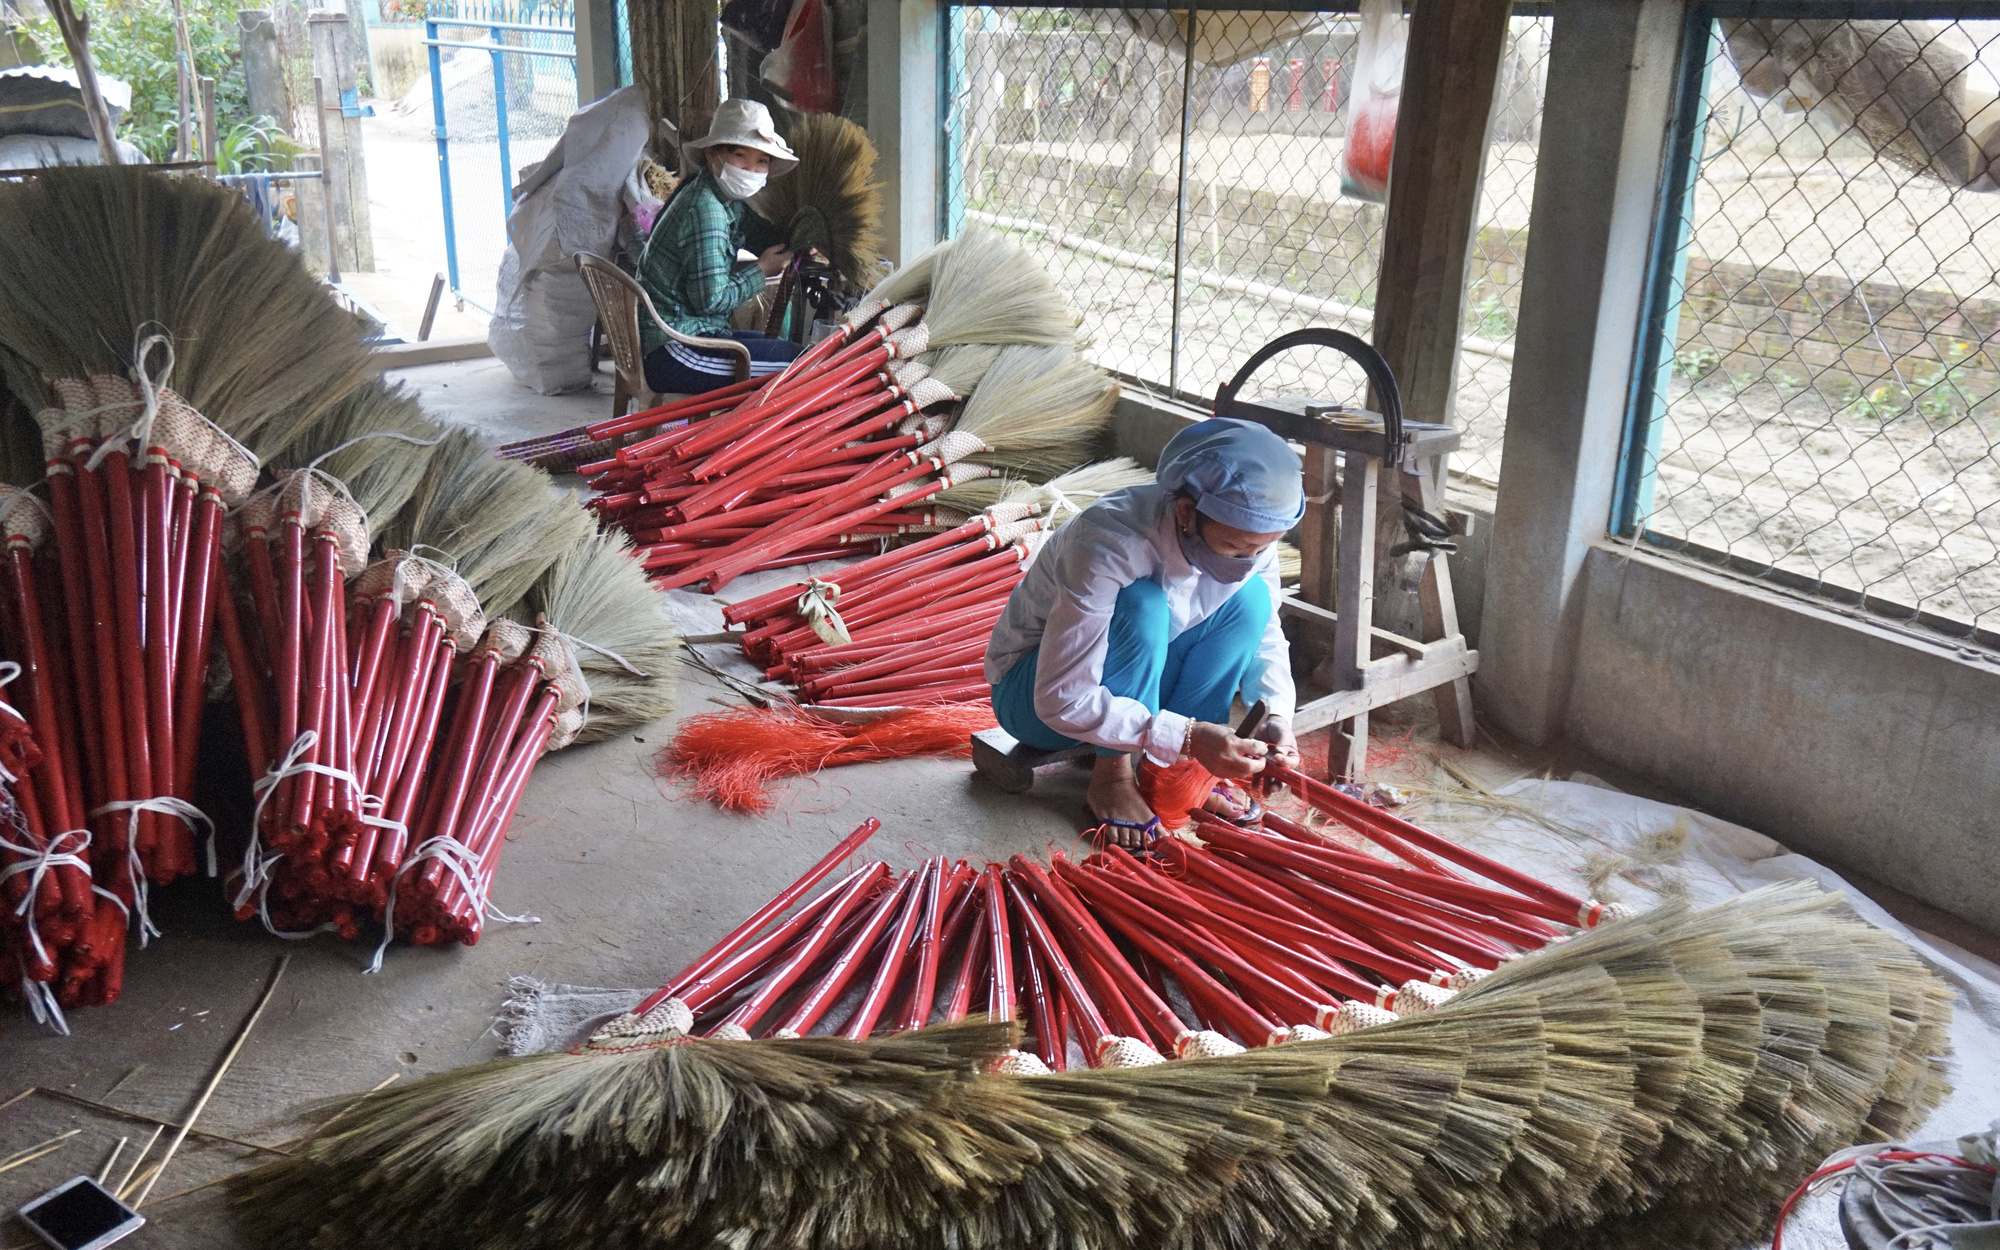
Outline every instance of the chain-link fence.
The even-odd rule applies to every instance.
[[[1643,417],[1628,463],[1624,528],[1781,583],[1997,645],[2000,629],[2000,204],[1992,162],[2000,155],[2000,21],[1844,21],[1730,17],[1697,26],[1677,165],[1688,189],[1660,260]]]
[[[506,245],[505,221],[512,204],[512,189],[525,168],[544,157],[578,106],[573,6],[544,0],[433,0],[427,7],[427,45],[431,54],[432,115],[439,132],[439,163],[449,279],[458,296],[483,311],[492,312],[499,264]]]
[[[951,9],[946,218],[951,228],[976,220],[1014,233],[1035,249],[1080,311],[1098,363],[1173,396],[1205,402],[1254,349],[1283,332],[1312,324],[1369,334],[1385,216],[1382,205],[1341,194],[1341,172],[1360,37],[1360,21],[1350,14],[1231,11],[1188,15],[1163,10],[962,7]],[[1458,469],[1489,479],[1496,475],[1540,114],[1549,20],[1516,18],[1497,94],[1480,231],[1470,276],[1468,335],[1457,413],[1468,434]],[[1333,353],[1296,352],[1272,361],[1245,396],[1286,390],[1356,404],[1364,395],[1360,372]]]

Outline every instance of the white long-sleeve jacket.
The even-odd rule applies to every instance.
[[[1110,624],[1120,589],[1142,578],[1157,582],[1167,594],[1171,639],[1200,623],[1222,606],[1241,585],[1221,582],[1190,566],[1180,549],[1170,493],[1155,484],[1108,493],[1052,535],[1014,591],[994,632],[985,657],[985,677],[994,684],[1031,651],[1039,652],[1034,704],[1039,719],[1059,733],[1095,745],[1128,752],[1141,750],[1158,765],[1177,762],[1190,718],[1167,710],[1152,714],[1136,699],[1115,696],[1101,684]],[[1274,610],[1240,691],[1247,703],[1265,699],[1272,714],[1290,718],[1297,704],[1287,644],[1276,609],[1280,595],[1275,548],[1261,554],[1252,574],[1268,581]]]

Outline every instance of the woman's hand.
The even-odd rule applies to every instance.
[[[1264,768],[1268,748],[1263,742],[1237,737],[1227,726],[1196,721],[1189,736],[1188,752],[1211,773],[1220,778],[1240,780],[1256,775]]]
[[[762,252],[756,263],[766,277],[777,276],[794,257],[792,250],[784,244],[776,244]]]
[[[1276,762],[1296,768],[1301,760],[1297,740],[1288,721],[1283,717],[1271,716],[1253,733],[1253,738],[1272,745],[1271,758]]]

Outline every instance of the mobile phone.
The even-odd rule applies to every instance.
[[[145,1224],[145,1218],[88,1176],[80,1175],[34,1198],[20,1207],[17,1214],[32,1231],[55,1250],[98,1250],[124,1238]]]

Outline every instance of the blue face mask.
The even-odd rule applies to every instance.
[[[1200,535],[1198,530],[1193,534],[1179,533],[1179,543],[1182,554],[1195,569],[1225,584],[1241,582],[1251,575],[1257,561],[1257,556],[1241,557],[1225,556],[1213,550]]]

